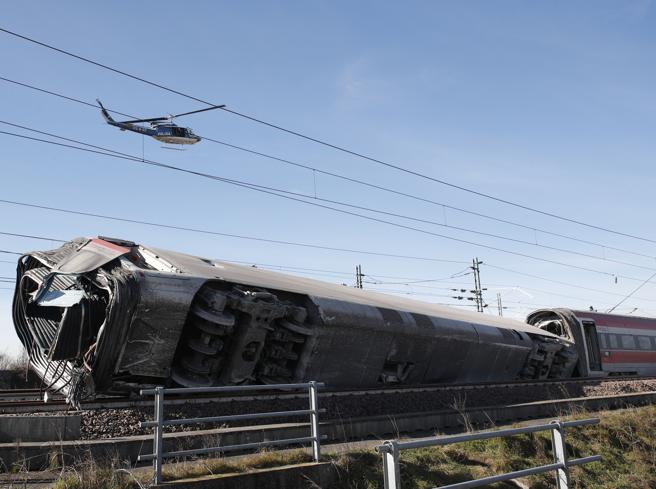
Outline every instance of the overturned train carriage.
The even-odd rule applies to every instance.
[[[402,383],[469,382],[570,376],[578,359],[574,344],[553,334],[520,322],[421,302],[148,247],[110,238],[78,238],[55,250],[29,253],[19,259],[13,314],[17,333],[30,354],[31,361],[47,387],[63,391],[74,404],[97,393],[122,393],[147,385],[175,384],[185,386],[204,386],[249,383],[277,383],[317,379],[332,387]]]

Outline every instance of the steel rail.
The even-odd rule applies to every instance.
[[[319,393],[319,397],[323,399],[333,397],[366,395],[401,395],[405,393],[448,391],[485,390],[499,388],[507,388],[511,389],[547,385],[599,384],[609,382],[620,382],[651,381],[656,380],[656,376],[649,377],[627,376],[611,377],[593,377],[562,379],[527,380],[495,382],[452,384],[434,384],[345,389],[323,390]],[[252,399],[269,400],[292,399],[304,397],[297,393],[257,394],[257,389],[252,389],[253,392],[241,395],[231,393],[227,396],[216,394],[197,395],[192,399],[173,394],[166,404],[175,404],[217,402],[247,401]],[[0,413],[23,412],[48,412],[68,409],[69,405],[62,399],[53,400],[47,403],[40,400],[4,400],[0,394]],[[82,402],[82,410],[113,409],[128,409],[137,407],[150,406],[149,402],[128,397],[108,397],[91,401]],[[7,393],[11,391],[1,391]]]

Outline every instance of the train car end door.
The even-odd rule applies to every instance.
[[[601,371],[601,359],[598,336],[595,322],[590,320],[583,320],[582,323],[583,335],[585,339],[585,342],[589,365],[588,366],[590,371]]]

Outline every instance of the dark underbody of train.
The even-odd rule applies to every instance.
[[[46,388],[63,392],[73,404],[97,394],[123,393],[152,385],[206,386],[251,383],[284,383],[311,380],[323,381],[331,388],[403,384],[444,383],[559,378],[581,374],[581,351],[574,336],[564,340],[553,328],[553,317],[545,330],[517,321],[419,302],[158,249],[107,238],[78,238],[52,251],[32,252],[19,258],[13,315],[16,330]]]

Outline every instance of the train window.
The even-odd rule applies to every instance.
[[[637,336],[637,340],[639,348],[639,349],[644,350],[651,350],[651,343],[649,337],[645,336]]]
[[[608,337],[609,335],[610,348],[616,349],[619,347],[618,343],[618,339],[617,335],[613,334],[609,334]]]
[[[634,337],[631,335],[621,335],[621,341],[623,350],[624,349],[634,349],[636,348],[635,341]]]
[[[601,333],[597,336],[599,336],[599,341],[601,350],[602,349],[607,349],[607,344],[606,335],[602,333]]]

